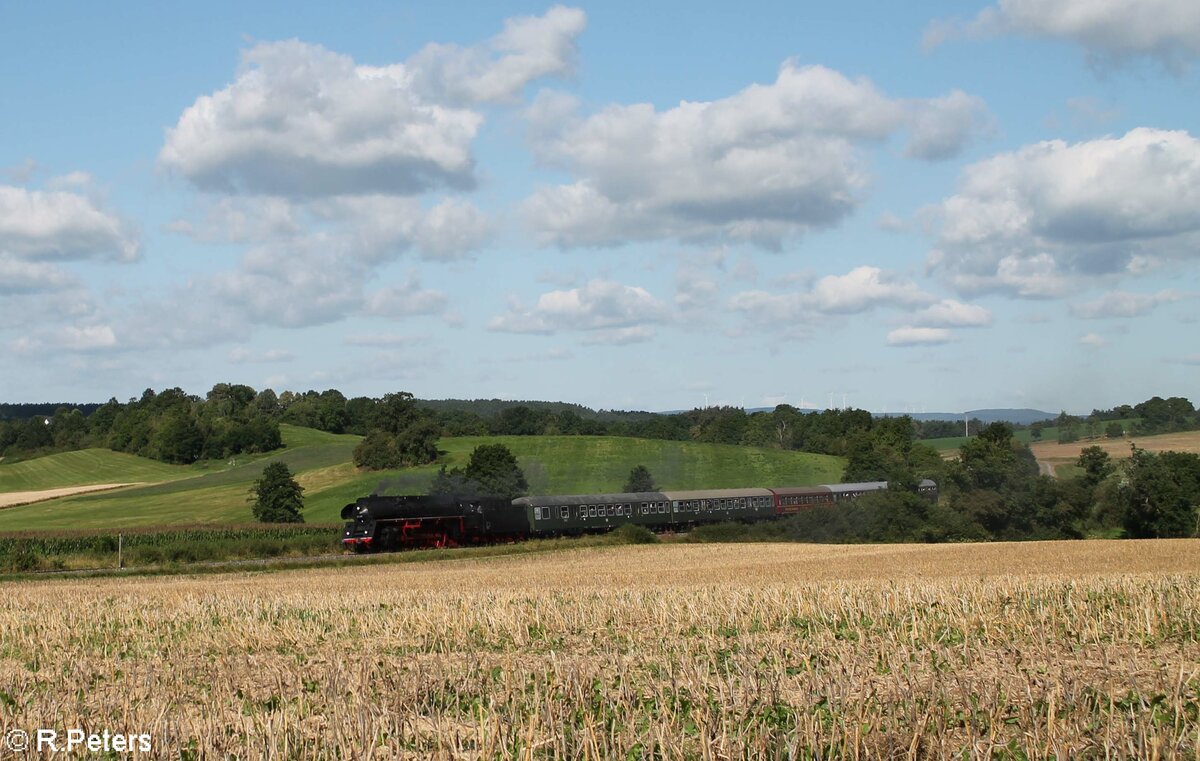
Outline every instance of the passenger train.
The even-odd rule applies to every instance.
[[[727,521],[754,521],[775,519],[819,506],[832,505],[889,488],[886,481],[796,487],[677,491],[525,497],[512,500],[486,497],[412,496],[371,496],[360,498],[342,509],[344,547],[357,552],[470,545],[605,532],[626,524],[640,525],[655,531],[684,530],[695,525]],[[938,493],[937,483],[927,479],[918,483],[918,494],[936,500]]]

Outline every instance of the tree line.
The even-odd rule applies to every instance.
[[[0,455],[28,456],[93,447],[102,447],[176,464],[188,464],[201,459],[219,459],[246,452],[267,452],[283,446],[278,421],[262,404],[263,396],[247,386],[217,384],[203,400],[174,387],[158,393],[149,388],[138,398],[122,403],[113,398],[86,415],[80,408],[59,407],[50,417],[36,416],[21,420],[0,420]]]
[[[931,542],[1058,539],[1093,537],[1163,538],[1200,536],[1200,455],[1180,452],[1151,453],[1133,446],[1131,457],[1115,463],[1100,446],[1085,447],[1077,461],[1082,475],[1072,478],[1054,478],[1041,473],[1030,447],[1014,438],[1011,425],[993,422],[961,446],[957,459],[926,459],[918,441],[907,453],[902,443],[860,438],[849,456],[844,481],[889,481],[889,490],[866,495],[855,501],[818,507],[779,521],[751,526],[709,527],[699,530],[699,538],[722,540],[783,540],[829,542]],[[939,483],[940,499],[928,500],[917,493],[917,483],[923,476]]]

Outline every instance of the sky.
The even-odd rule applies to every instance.
[[[408,390],[419,397],[566,400],[597,408],[663,410],[716,404],[942,412],[1007,406],[1083,412],[1158,396],[1200,397],[1200,3],[1195,0],[797,3],[609,2],[592,4],[360,2],[344,8],[324,3],[0,3],[0,402],[101,401],[174,386],[201,395],[219,381],[297,391],[337,388],[350,397]]]

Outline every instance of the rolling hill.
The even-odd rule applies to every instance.
[[[501,442],[513,451],[528,476],[532,494],[618,492],[632,467],[646,464],[661,488],[706,488],[810,484],[840,481],[844,460],[832,456],[725,445],[628,438],[568,436],[532,437],[466,437],[441,440],[442,457],[436,465],[382,472],[360,472],[351,464],[351,454],[360,438],[283,425],[286,449],[229,466],[172,466],[132,457],[125,472],[97,449],[89,462],[41,458],[13,465],[26,467],[8,479],[22,489],[104,482],[156,481],[148,484],[88,495],[80,495],[0,510],[0,531],[77,528],[112,528],[154,525],[213,523],[246,523],[250,518],[247,492],[267,461],[285,461],[305,490],[305,519],[312,523],[335,522],[343,505],[369,493],[423,493],[441,465],[452,467],[463,465],[476,445]],[[0,480],[7,468],[0,464]]]

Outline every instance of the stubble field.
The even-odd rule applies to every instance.
[[[777,758],[832,757],[1197,757],[1200,739],[1200,540],[934,546],[652,545],[431,563],[220,576],[15,583],[0,597],[0,728],[70,728],[152,735],[150,758]]]

